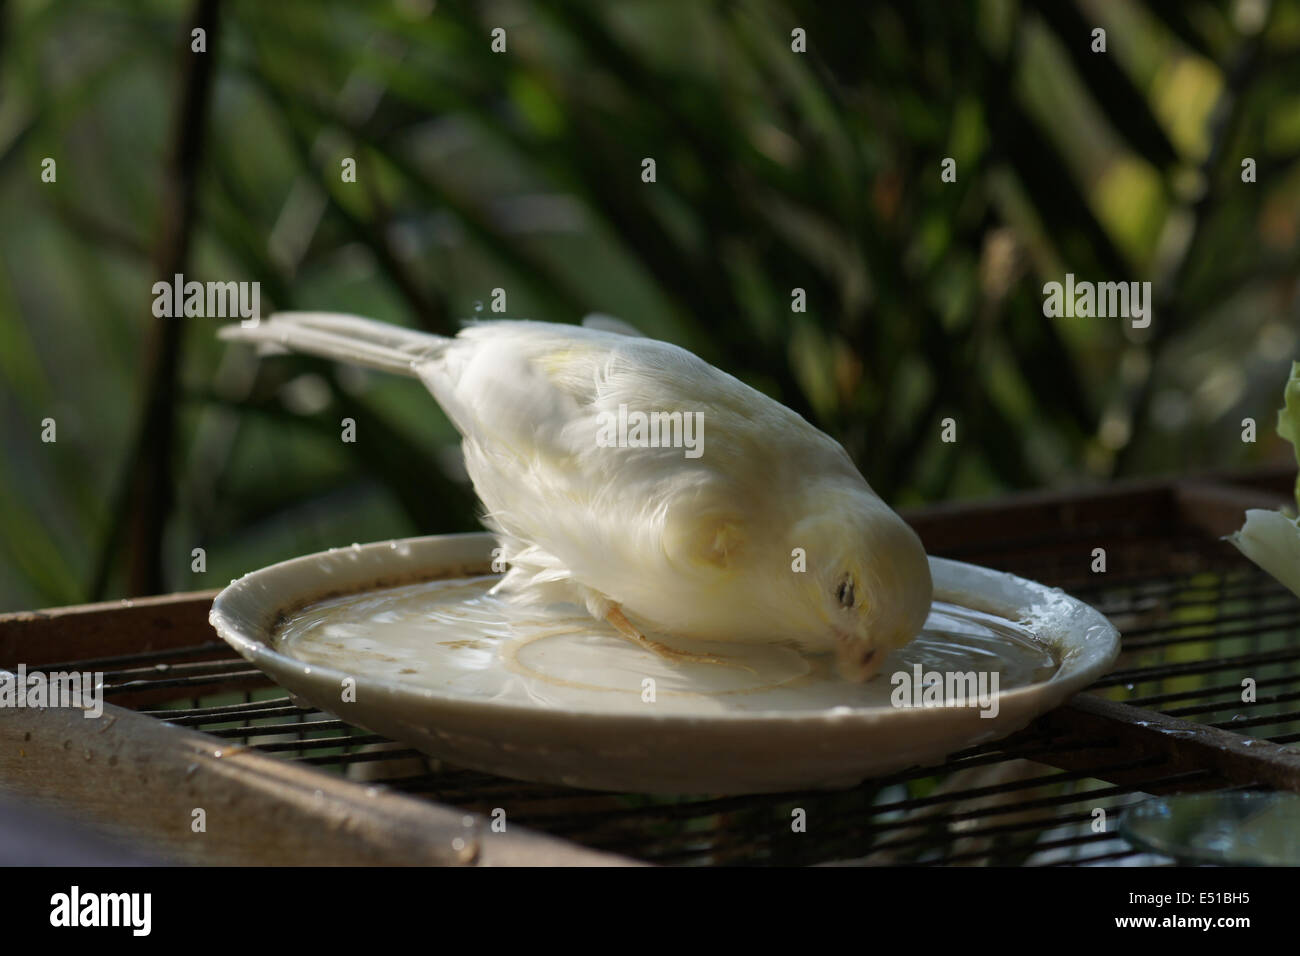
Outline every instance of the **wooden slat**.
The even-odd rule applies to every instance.
[[[1198,724],[1083,693],[1064,706],[1039,718],[1025,733],[1040,733],[1078,739],[1114,739],[1114,745],[1103,749],[1056,748],[1037,760],[1068,770],[1085,769],[1116,761],[1116,754],[1134,762],[1144,757],[1161,758],[1158,773],[1162,776],[1199,770],[1213,770],[1219,778],[1207,781],[1206,786],[1222,787],[1225,780],[1232,785],[1260,785],[1300,793],[1300,751],[1203,724]],[[1154,774],[1151,769],[1105,774],[1104,779],[1121,784],[1146,780]]]
[[[632,865],[636,862],[516,827],[506,820],[506,833],[493,833],[488,820],[475,816],[472,829],[463,825],[467,812],[349,781],[107,704],[100,719],[86,719],[80,710],[0,708],[0,792],[14,795],[26,804],[75,818],[115,843],[181,863],[212,865]],[[193,832],[194,809],[206,812],[206,832]]]
[[[1143,481],[1081,492],[1034,492],[983,501],[949,503],[903,510],[901,514],[916,531],[929,552],[957,558],[995,545],[1001,550],[1013,551],[1019,541],[1049,540],[1076,531],[1102,526],[1123,528],[1126,524],[1151,528],[1172,527],[1178,516],[1169,482]]]
[[[1191,478],[1171,480],[1164,478],[1126,480],[1098,487],[1034,491],[983,499],[948,502],[901,510],[902,515],[918,532],[930,551],[952,555],[998,543],[1003,547],[1016,541],[1098,525],[1120,525],[1136,522],[1148,527],[1190,525],[1216,537],[1240,528],[1245,508],[1275,508],[1291,502],[1296,480],[1296,468],[1286,463],[1265,468],[1213,471]]]
[[[207,619],[216,591],[202,591],[123,601],[99,603],[0,615],[0,666],[15,666],[19,661],[31,667],[63,661],[79,661],[108,656],[201,644],[218,640]]]
[[[1232,486],[1211,482],[1189,480],[1176,483],[1174,487],[1175,498],[1183,522],[1204,532],[1212,538],[1227,535],[1243,527],[1246,509],[1258,509],[1274,510],[1292,502],[1290,496],[1271,490],[1261,488]]]

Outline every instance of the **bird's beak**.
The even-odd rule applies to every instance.
[[[885,655],[876,648],[866,644],[859,638],[849,633],[836,629],[836,656],[837,670],[842,678],[851,682],[862,683],[874,677],[881,667]]]

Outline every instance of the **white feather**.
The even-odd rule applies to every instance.
[[[573,601],[600,618],[615,604],[647,630],[716,640],[795,641],[811,649],[828,650],[846,625],[826,609],[838,566],[852,567],[875,606],[863,611],[863,641],[900,643],[916,633],[930,602],[928,567],[916,536],[876,497],[840,445],[785,407],[675,345],[600,328],[505,320],[472,324],[450,339],[349,316],[290,312],[250,328],[231,326],[222,336],[278,345],[420,377],[461,433],[467,469],[510,566],[497,590],[519,601]],[[621,405],[629,411],[703,414],[702,456],[688,459],[681,447],[602,447],[597,440],[604,416],[618,416]],[[809,572],[793,570],[795,548],[806,552]]]

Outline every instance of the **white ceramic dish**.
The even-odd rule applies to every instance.
[[[493,539],[485,533],[384,542],[305,556],[248,574],[218,594],[209,619],[224,640],[293,694],[345,720],[459,765],[511,777],[591,788],[666,793],[750,793],[850,786],[867,777],[942,761],[948,754],[1013,733],[1106,673],[1118,653],[1118,632],[1099,612],[1055,589],[989,569],[932,557],[936,602],[923,636],[889,657],[878,677],[862,686],[836,679],[830,661],[791,648],[714,643],[702,648],[726,663],[667,663],[581,615],[558,610],[524,613],[486,595]],[[895,706],[904,691],[896,674],[915,676],[918,663],[922,674],[984,673],[987,692],[996,673],[999,691],[982,699],[925,706],[920,687],[913,706]]]

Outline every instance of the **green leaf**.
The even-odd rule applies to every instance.
[[[1086,21],[1073,3],[1065,0],[1035,0],[1035,7],[1057,36],[1094,99],[1115,128],[1139,154],[1158,167],[1170,166],[1179,160],[1177,152],[1150,110],[1146,96],[1120,67],[1112,55],[1093,53],[1090,46],[1091,31],[1094,25]]]
[[[1284,391],[1284,407],[1278,411],[1277,430],[1280,436],[1292,444],[1298,465],[1300,462],[1300,362],[1293,362],[1289,378]],[[1295,491],[1298,509],[1300,507],[1300,477],[1298,477]]]

